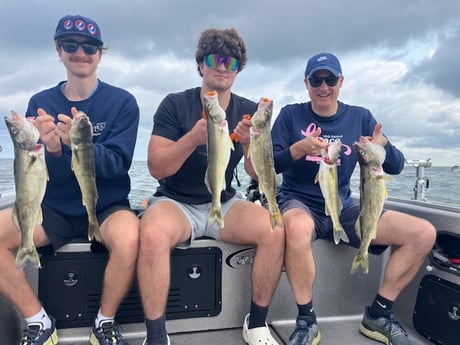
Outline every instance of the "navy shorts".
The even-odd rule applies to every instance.
[[[64,215],[42,204],[43,221],[42,225],[46,234],[51,242],[52,247],[56,250],[59,248],[75,239],[83,239],[87,240],[88,236],[88,216],[70,216]],[[103,221],[113,213],[120,210],[128,210],[134,212],[130,207],[129,201],[113,205],[101,211],[97,212],[96,216],[98,221],[99,225],[103,223]]]
[[[289,209],[298,208],[303,210],[312,216],[315,224],[314,240],[319,239],[323,239],[333,241],[333,226],[331,217],[325,215],[310,208],[299,200],[291,199],[280,204],[280,209],[283,214]],[[340,215],[340,221],[349,239],[349,243],[341,242],[342,243],[355,248],[359,248],[361,242],[355,230],[355,225],[360,213],[360,206],[355,204],[353,206],[343,209]],[[379,255],[387,249],[388,245],[371,245],[369,248],[369,252],[376,255]]]

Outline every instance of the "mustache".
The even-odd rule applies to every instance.
[[[70,56],[69,59],[71,62],[86,63],[92,63],[93,61],[93,59],[87,56],[83,57],[84,56]]]

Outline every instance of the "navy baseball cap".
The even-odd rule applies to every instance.
[[[334,74],[337,77],[341,75],[342,71],[340,63],[337,57],[330,53],[320,53],[315,55],[308,60],[305,72],[305,77],[311,77],[316,71],[321,70],[327,70]]]
[[[67,15],[60,19],[55,31],[54,38],[56,40],[65,36],[70,35],[77,35],[89,38],[95,41],[102,46],[103,44],[101,32],[97,23],[93,20],[89,18],[78,15]]]

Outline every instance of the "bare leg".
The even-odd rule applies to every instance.
[[[283,216],[285,226],[286,236],[285,266],[287,275],[295,298],[298,304],[306,304],[312,300],[313,286],[316,274],[315,264],[312,249],[312,234],[314,230],[314,223],[312,218],[305,212],[299,209],[290,209]]]
[[[379,290],[380,295],[390,300],[394,301],[403,289],[410,283],[417,273],[424,261],[427,255],[433,247],[436,237],[436,229],[426,220],[409,215],[393,211],[388,211],[383,214],[378,225],[378,232],[377,237],[372,244],[389,244],[397,247],[390,256],[388,263],[386,267],[383,281]]]
[[[155,320],[162,316],[165,312],[170,283],[170,261],[171,249],[190,238],[191,231],[187,220],[180,210],[173,204],[169,202],[160,202],[149,207],[141,219],[140,242],[140,247],[138,263],[137,267],[140,290],[144,307],[145,317],[150,320]]]
[[[108,263],[105,270],[103,288],[103,292],[101,302],[101,313],[106,316],[114,316],[120,304],[130,288],[132,283],[136,267],[136,263],[138,251],[139,235],[139,221],[135,214],[129,211],[117,211],[109,216],[101,225],[101,232],[104,244],[110,252]]]

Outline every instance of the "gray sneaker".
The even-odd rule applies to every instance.
[[[90,337],[90,345],[129,345],[125,338],[120,333],[118,324],[114,321],[105,321],[100,324],[100,327],[96,328],[93,324],[92,331]]]
[[[366,307],[362,322],[359,329],[360,332],[367,337],[388,345],[412,345],[408,338],[408,335],[404,328],[394,318],[394,314],[390,313],[387,317],[382,317],[374,319],[369,316],[368,309],[370,307]]]
[[[49,316],[51,320],[51,328],[45,330],[41,328],[43,326],[39,323],[35,324],[30,324],[23,332],[23,336],[20,345],[54,345],[58,344],[58,339],[55,320],[52,316]]]
[[[318,345],[321,339],[321,336],[318,327],[316,323],[308,324],[306,320],[301,317],[297,317],[296,323],[296,327],[294,331],[289,338],[289,342],[288,345]]]

